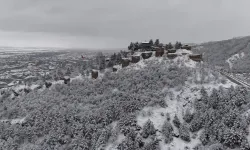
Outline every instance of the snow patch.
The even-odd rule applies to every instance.
[[[28,87],[27,85],[19,85],[13,88],[14,91],[18,91]]]
[[[178,64],[179,67],[183,66],[181,65],[191,68],[196,68],[196,67],[198,63],[190,59],[189,59],[188,55],[180,55],[174,59],[172,60],[177,64]]]
[[[192,51],[184,49],[178,49],[176,52],[176,54],[181,54],[179,55],[188,54],[192,54]]]
[[[17,123],[21,124],[25,122],[26,117],[22,118],[14,119],[6,119],[0,120],[0,122],[10,122],[11,125],[15,124],[19,124]]]
[[[40,86],[41,85],[32,84],[30,87],[31,90],[33,90]]]
[[[227,59],[226,62],[228,63],[230,68],[232,68],[234,63],[239,60],[243,58],[245,55],[245,53],[243,52],[236,54]]]
[[[120,65],[115,65],[112,67],[117,69],[117,72],[122,69],[122,66]]]
[[[174,150],[184,150],[186,148],[192,149],[196,146],[201,143],[199,139],[200,136],[202,132],[202,130],[200,130],[197,134],[196,138],[192,139],[194,138],[191,138],[191,141],[189,142],[185,142],[179,138],[174,137],[173,141],[169,144],[165,144],[164,141],[163,139],[159,144],[161,149],[164,150],[169,150],[167,149]],[[192,137],[192,135],[190,136]]]
[[[129,67],[134,68],[132,69],[138,70],[142,69],[146,67],[146,65],[144,61],[145,60],[142,60],[138,62],[138,63],[130,65]]]
[[[75,78],[71,78],[71,81],[78,80],[83,80],[84,79],[82,75],[80,73],[79,75],[74,77]]]
[[[13,119],[11,120],[11,124],[16,124],[18,123],[22,124],[25,120],[25,116],[24,118],[18,119]]]
[[[115,93],[119,91],[116,87],[115,89],[112,90],[112,93]]]
[[[115,148],[119,145],[118,144],[122,143],[122,142],[125,138],[126,137],[122,134],[119,134],[116,141],[112,143],[110,143],[106,146],[105,150],[117,150],[117,148]]]

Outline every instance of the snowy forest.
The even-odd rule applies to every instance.
[[[192,88],[191,91],[198,91],[200,97],[190,99],[190,109],[183,109],[185,113],[171,112],[160,112],[162,125],[159,127],[154,120],[147,119],[146,123],[138,121],[138,115],[146,108],[154,108],[166,110],[171,109],[171,104],[186,101],[183,99],[174,97],[172,89],[179,91],[183,91],[187,88],[186,81],[196,85],[208,84],[214,80],[218,81],[221,85],[225,84],[223,80],[219,80],[218,74],[212,73],[214,77],[210,77],[209,71],[197,67],[193,68],[188,67],[180,60],[175,61],[162,58],[161,61],[153,60],[144,61],[146,67],[139,69],[133,69],[133,67],[124,68],[115,73],[111,71],[106,71],[102,79],[94,80],[86,78],[85,80],[76,80],[69,84],[58,84],[41,92],[37,91],[32,91],[24,96],[13,99],[1,97],[0,102],[0,117],[10,121],[18,118],[25,120],[14,123],[6,121],[0,122],[0,149],[40,150],[49,149],[72,149],[77,150],[83,149],[87,150],[100,149],[135,150],[151,150],[164,149],[161,145],[168,145],[173,141],[178,139],[185,143],[191,143],[195,140],[201,141],[193,147],[198,150],[207,149],[215,150],[240,148],[246,150],[250,148],[248,140],[248,127],[250,123],[248,112],[250,108],[250,99],[248,91],[242,87],[236,87],[232,86],[228,88],[221,87],[208,92],[205,87],[199,88]],[[152,116],[153,112],[145,112],[144,116]],[[203,72],[201,76],[194,75],[194,72]],[[201,80],[193,80],[194,76]],[[166,99],[166,97],[171,97],[171,99]]]
[[[0,0],[0,150],[250,150],[250,0],[125,0],[121,1],[115,0]]]

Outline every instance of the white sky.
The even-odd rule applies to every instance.
[[[184,42],[190,42],[194,43],[215,40],[221,40],[239,36],[250,35],[250,0],[0,0],[0,46],[33,46],[56,47],[71,47],[94,48],[119,48],[126,47],[132,41],[143,41],[151,38],[155,39],[158,38],[163,42],[174,42],[177,40]]]

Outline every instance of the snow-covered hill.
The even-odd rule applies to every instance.
[[[23,150],[26,147],[46,149],[83,149],[128,150],[143,150],[148,149],[175,150],[192,149],[198,146],[204,149],[211,149],[211,147],[223,148],[237,148],[242,147],[247,148],[248,142],[245,140],[248,134],[247,130],[249,123],[245,123],[246,118],[241,119],[242,114],[248,111],[250,104],[250,100],[246,95],[247,91],[240,88],[233,88],[238,86],[226,78],[218,72],[205,67],[204,62],[196,62],[190,59],[188,55],[193,53],[191,51],[183,50],[177,50],[178,57],[171,59],[164,55],[161,57],[155,57],[154,55],[150,58],[128,66],[123,68],[117,65],[118,71],[114,72],[108,69],[95,80],[78,76],[68,85],[57,82],[49,89],[45,88],[39,92],[34,91],[10,101],[2,100],[0,107],[0,118],[3,122],[7,120],[12,123],[2,126],[3,138],[10,138],[8,141],[0,140],[1,148],[5,149],[15,145]],[[19,138],[20,134],[24,140],[19,143],[14,140]],[[13,128],[13,133],[6,132]],[[30,136],[35,137],[29,142]],[[242,126],[238,126],[238,120]],[[28,136],[22,134],[26,132]]]
[[[230,70],[236,73],[249,73],[250,71],[250,59],[248,59],[250,55],[250,36],[246,36],[248,37],[235,38],[227,40],[212,42],[204,43],[195,47],[194,46],[194,50],[204,54],[203,57],[204,57],[204,61],[210,64],[219,66],[224,67],[224,69],[232,69]]]
[[[180,67],[186,67],[193,71],[183,87],[176,87],[172,88],[166,87],[161,90],[169,94],[164,99],[168,107],[164,108],[158,106],[154,107],[146,107],[139,112],[136,119],[139,126],[143,127],[144,124],[149,120],[153,122],[155,128],[159,131],[161,131],[163,125],[166,119],[167,114],[169,114],[171,119],[170,121],[173,127],[174,126],[172,122],[175,115],[177,115],[181,122],[184,122],[182,118],[186,110],[194,111],[194,101],[201,98],[200,91],[202,88],[206,89],[209,94],[211,94],[213,89],[225,88],[227,89],[231,87],[231,86],[236,87],[237,85],[218,73],[208,69],[204,69],[202,64],[189,59],[188,55],[182,55],[183,52],[188,52],[185,50],[176,50],[179,55],[177,58],[171,60],[165,57],[157,58],[159,57],[152,57],[147,60],[143,60],[124,69],[128,70],[138,70],[146,68],[148,64],[153,63],[161,65],[163,64],[169,67],[172,63]],[[192,138],[190,142],[186,142],[180,139],[175,137],[171,143],[167,144],[164,142],[164,138],[160,132],[156,133],[156,137],[161,140],[159,144],[161,149],[162,150],[183,150],[188,147],[190,150],[202,142],[199,139],[201,131],[199,131],[196,137]],[[114,143],[110,143],[106,148],[106,150],[116,150],[117,145],[126,137],[124,135],[120,134],[117,139]],[[174,127],[174,132],[178,132],[178,128]],[[193,52],[188,51],[189,55]],[[191,137],[194,137],[191,132]]]

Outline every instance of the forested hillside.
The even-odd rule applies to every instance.
[[[205,69],[199,64],[187,58],[189,57],[184,55],[172,60],[165,57],[148,59],[119,70],[116,74],[110,71],[106,71],[103,77],[96,80],[91,79],[75,80],[70,84],[59,84],[52,87],[41,92],[33,91],[24,96],[12,100],[1,96],[0,107],[0,149],[40,150],[49,149],[79,149],[91,150],[96,149],[137,150],[174,149],[194,148],[199,149],[217,149],[236,148],[249,149],[249,144],[247,140],[248,134],[249,118],[247,112],[250,108],[250,101],[248,92],[244,88],[234,87],[235,85],[217,73],[211,70]],[[13,119],[22,119],[14,123]]]
[[[236,73],[249,73],[250,71],[250,58],[249,60],[250,54],[250,37],[248,36],[249,37],[236,38],[227,40],[212,42],[204,43],[200,45],[196,46],[197,47],[193,50],[203,53],[204,61],[205,61],[212,65],[217,65],[222,66],[229,70],[229,66],[228,59],[233,56],[239,54],[243,54],[243,57],[237,60],[232,62],[233,63],[232,67],[232,71]]]

